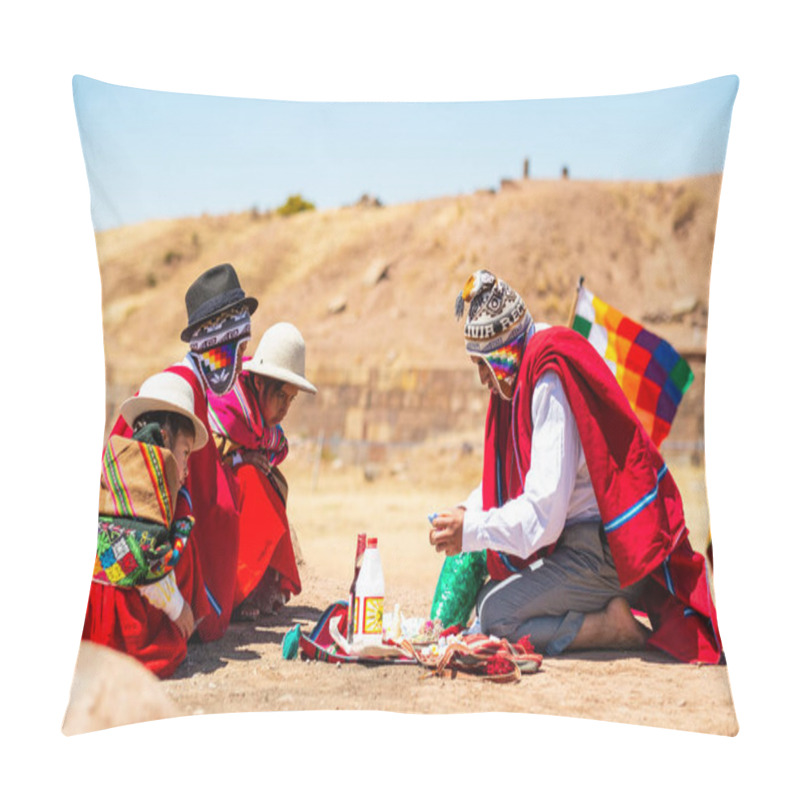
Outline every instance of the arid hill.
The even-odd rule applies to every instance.
[[[178,336],[185,323],[184,293],[202,270],[226,260],[235,266],[246,291],[259,299],[250,353],[266,327],[279,320],[293,321],[307,338],[307,374],[322,385],[366,383],[369,370],[390,376],[413,370],[467,369],[460,326],[453,317],[455,296],[473,270],[486,266],[505,278],[524,295],[535,319],[562,324],[567,321],[578,277],[584,275],[588,289],[668,339],[679,351],[704,352],[709,278],[721,176],[712,175],[666,182],[604,182],[519,180],[502,182],[500,189],[391,206],[364,203],[328,211],[306,211],[290,217],[252,212],[144,223],[97,234],[97,244],[102,281],[105,345],[110,408],[151,373],[182,357],[186,349]]]

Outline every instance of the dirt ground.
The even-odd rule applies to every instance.
[[[364,530],[377,536],[385,573],[387,609],[398,603],[405,616],[428,616],[442,560],[428,545],[426,513],[462,499],[474,471],[475,458],[446,447],[427,456],[425,469],[411,461],[348,468],[331,459],[314,469],[312,455],[301,450],[285,463],[290,482],[289,513],[300,543],[303,592],[275,616],[234,623],[224,637],[215,643],[190,645],[188,658],[162,687],[183,716],[250,711],[371,710],[432,714],[497,711],[555,715],[733,736],[738,728],[726,667],[683,665],[658,652],[593,652],[545,658],[541,670],[516,684],[493,684],[466,679],[442,680],[415,665],[366,666],[282,659],[283,634],[296,623],[308,633],[328,604],[347,597],[357,532]],[[703,497],[695,503],[691,487],[703,486],[701,472],[675,470],[687,486],[687,515],[702,517]],[[702,544],[702,518],[695,521]]]
[[[619,722],[734,736],[738,729],[725,667],[681,665],[656,652],[596,652],[546,658],[539,673],[523,677],[519,684],[507,685],[465,680],[439,680],[415,665],[368,666],[282,659],[281,642],[286,629],[297,623],[307,632],[330,601],[344,597],[341,585],[303,569],[304,593],[277,616],[255,623],[234,623],[221,641],[190,647],[189,656],[173,678],[162,683],[168,695],[186,715],[251,711],[336,710],[375,710],[416,713],[525,712]],[[409,610],[426,611],[427,586],[393,595],[407,597]]]

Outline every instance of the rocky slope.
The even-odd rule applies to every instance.
[[[721,176],[715,175],[665,182],[503,181],[499,189],[387,207],[368,202],[329,211],[308,211],[290,217],[255,212],[151,222],[99,233],[97,243],[102,282],[109,411],[149,374],[182,357],[185,349],[178,336],[185,323],[184,293],[197,274],[222,261],[233,263],[247,292],[259,298],[250,350],[268,325],[283,319],[294,322],[307,338],[307,374],[322,385],[365,384],[370,368],[390,377],[427,369],[466,369],[460,325],[453,318],[454,298],[474,269],[486,266],[509,281],[526,299],[536,320],[566,323],[579,275],[598,296],[668,338],[677,349],[702,356],[705,346],[709,278]]]

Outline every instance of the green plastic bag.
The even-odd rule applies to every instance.
[[[486,551],[463,553],[445,558],[435,591],[430,616],[430,620],[439,619],[445,628],[454,625],[467,626],[479,591],[488,573],[486,563]]]

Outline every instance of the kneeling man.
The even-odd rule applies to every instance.
[[[569,649],[638,649],[649,643],[686,662],[720,663],[722,652],[703,557],[689,545],[680,493],[669,471],[605,362],[585,338],[568,328],[534,323],[521,297],[509,286],[484,269],[471,276],[455,303],[458,319],[466,309],[465,346],[491,396],[486,420],[482,482],[463,505],[439,514],[432,523],[430,543],[447,555],[486,549],[489,580],[478,595],[476,606],[482,632],[515,641],[528,634],[538,651],[552,656]],[[647,612],[653,631],[635,621],[631,606]]]

